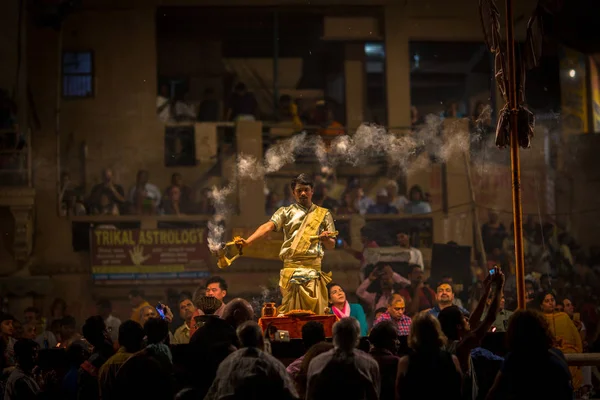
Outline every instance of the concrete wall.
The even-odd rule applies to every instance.
[[[95,98],[62,101],[60,112],[60,135],[54,132],[57,86],[58,33],[49,29],[31,28],[27,33],[30,45],[27,51],[30,83],[42,127],[34,136],[36,211],[34,262],[36,274],[52,275],[55,285],[55,295],[65,296],[74,308],[83,312],[90,309],[92,295],[101,289],[91,287],[87,255],[73,253],[71,245],[71,222],[57,217],[57,148],[65,151],[69,142],[76,145],[85,142],[88,147],[85,177],[89,187],[94,183],[102,167],[113,167],[124,187],[133,183],[137,169],[145,168],[150,171],[151,181],[163,188],[174,171],[182,172],[186,180],[194,180],[196,169],[163,168],[163,126],[156,120],[155,105],[157,82],[157,63],[171,74],[186,73],[191,70],[199,76],[207,72],[200,57],[188,54],[190,65],[158,59],[155,26],[155,6],[159,4],[209,5],[206,1],[98,1],[85,2],[85,8],[67,19],[63,31],[63,49],[93,49],[95,61]],[[385,36],[387,52],[387,85],[389,126],[408,126],[410,122],[410,108],[408,46],[409,40],[466,40],[481,39],[479,21],[476,17],[476,1],[466,1],[451,7],[440,7],[446,2],[410,1],[404,5],[391,5],[385,9]],[[409,178],[409,184],[420,183],[427,189],[432,178],[425,174]],[[115,298],[125,299],[125,289],[111,289],[103,292]],[[77,175],[79,164],[73,154],[65,164]],[[350,117],[359,119],[361,106],[356,102],[348,112]],[[461,218],[444,228],[450,232],[458,230],[465,222]],[[259,204],[247,204],[247,212],[255,213],[250,219],[258,219]],[[351,63],[345,66],[353,75],[359,74],[357,66]],[[247,143],[248,151],[258,151],[258,142]],[[159,296],[164,288],[152,288],[150,296]],[[462,197],[451,200],[456,203],[464,201],[464,193],[459,193]],[[218,5],[237,3],[231,1],[219,1]],[[360,92],[360,85],[348,89]],[[253,185],[248,190],[261,190]],[[459,242],[470,240],[465,236]],[[377,4],[372,1],[359,3]]]

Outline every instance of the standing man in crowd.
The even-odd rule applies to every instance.
[[[173,344],[188,344],[190,340],[190,330],[194,322],[193,318],[196,308],[188,295],[182,295],[180,299],[179,306],[179,310],[180,316],[184,321],[182,325],[175,330]]]
[[[270,231],[284,231],[284,241],[280,251],[280,257],[284,264],[280,274],[279,286],[283,296],[282,304],[278,311],[284,314],[293,310],[305,310],[312,311],[316,314],[324,314],[328,299],[327,285],[331,280],[331,273],[322,273],[321,268],[321,261],[324,254],[324,249],[333,249],[335,245],[335,228],[333,218],[329,210],[318,206],[312,203],[314,184],[311,178],[306,174],[301,174],[292,180],[291,187],[296,203],[289,206],[279,208],[267,223],[261,225],[248,239],[239,239],[236,244],[243,247],[248,246],[267,235]]]

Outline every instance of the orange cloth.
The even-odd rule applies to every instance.
[[[573,353],[583,353],[583,346],[580,334],[569,316],[563,312],[559,312],[557,313],[549,314],[543,313],[549,325],[549,329],[553,334],[557,343],[556,347],[566,354]],[[575,390],[582,386],[583,382],[582,372],[580,367],[569,367],[573,378],[573,386]]]

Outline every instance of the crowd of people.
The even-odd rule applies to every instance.
[[[123,322],[113,314],[111,303],[108,299],[98,299],[96,314],[87,318],[80,331],[63,300],[57,299],[52,305],[50,318],[44,318],[38,309],[32,307],[25,309],[22,319],[3,313],[0,317],[4,398],[10,400],[38,398],[61,399],[123,399],[138,396],[159,399],[239,399],[271,398],[284,399],[315,399],[337,397],[352,399],[474,398],[541,398],[572,399],[574,394],[590,395],[594,382],[586,368],[568,367],[564,353],[583,352],[588,321],[582,309],[552,290],[540,289],[535,296],[540,301],[514,313],[507,310],[505,296],[507,278],[499,265],[486,273],[477,298],[463,305],[450,275],[435,283],[427,281],[422,266],[413,263],[407,276],[400,275],[387,264],[375,265],[366,280],[370,284],[347,296],[341,284],[328,284],[329,306],[324,312],[335,316],[332,342],[327,341],[322,323],[310,321],[301,328],[305,353],[294,360],[280,353],[276,335],[268,330],[264,333],[257,323],[258,313],[246,299],[236,298],[228,301],[228,283],[222,278],[214,275],[193,293],[168,290],[164,303],[153,306],[146,299],[143,291],[135,289],[129,292],[131,315]],[[598,346],[596,336],[586,347]],[[544,379],[544,385],[532,385],[538,379]]]
[[[390,214],[399,214],[414,215],[431,213],[432,211],[429,201],[430,195],[424,192],[420,186],[414,184],[407,193],[401,189],[402,185],[396,180],[389,180],[386,185],[378,190],[374,199],[366,194],[363,186],[358,178],[350,177],[345,184],[338,182],[334,170],[328,167],[323,167],[320,172],[312,176],[315,183],[313,199],[314,203],[329,210],[335,215],[339,216],[357,214],[375,214],[379,215]],[[265,210],[267,215],[271,215],[280,207],[287,206],[293,204],[294,198],[290,188],[286,184],[282,194],[275,190],[269,190],[266,200]]]

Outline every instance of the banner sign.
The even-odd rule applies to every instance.
[[[210,259],[210,254],[206,241],[206,230],[201,227],[191,229],[158,229],[150,230],[128,229],[123,230],[113,229],[100,229],[92,230],[90,234],[90,249],[92,272],[95,281],[119,281],[154,280],[165,280],[180,279],[185,280],[208,277],[209,273],[206,267]]]
[[[256,245],[245,247],[243,251],[244,257],[268,260],[280,260],[279,255],[283,241],[283,234],[280,232],[270,232]],[[246,238],[252,234],[256,230],[252,228],[248,229],[242,228],[233,228],[233,236],[239,236]]]

